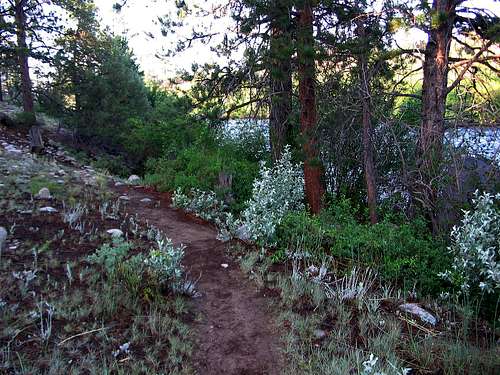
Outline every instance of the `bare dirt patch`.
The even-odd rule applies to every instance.
[[[191,277],[199,280],[197,286],[202,295],[195,302],[199,317],[195,324],[197,346],[194,354],[195,366],[200,374],[279,374],[282,367],[279,336],[268,311],[268,301],[240,270],[238,265],[225,253],[225,245],[215,239],[217,231],[209,225],[194,220],[180,211],[170,208],[170,198],[168,194],[160,194],[147,189],[122,186],[114,188],[121,194],[126,194],[130,199],[127,203],[129,212],[138,215],[140,219],[145,220],[162,230],[177,244],[182,243],[187,246],[184,263]],[[144,198],[152,198],[155,203],[140,202]],[[227,263],[227,268],[221,267]]]

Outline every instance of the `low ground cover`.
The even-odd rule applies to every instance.
[[[26,153],[4,152],[0,156],[0,225],[9,232],[0,257],[0,285],[5,286],[0,292],[0,372],[21,374],[48,373],[68,374],[99,373],[135,374],[144,373],[192,373],[188,359],[192,350],[189,322],[193,319],[188,297],[183,294],[193,292],[192,285],[185,280],[181,266],[182,250],[168,242],[164,234],[152,227],[139,223],[136,217],[126,214],[126,200],[109,194],[110,177],[91,170],[70,167],[42,158],[35,158]],[[35,196],[42,187],[49,187],[51,198],[39,199]]]

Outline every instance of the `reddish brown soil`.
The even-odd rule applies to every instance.
[[[282,363],[280,345],[276,330],[271,321],[266,297],[243,275],[238,266],[225,252],[225,245],[216,240],[216,231],[212,227],[171,208],[169,196],[139,188],[117,187],[117,193],[129,195],[128,210],[162,230],[177,244],[181,243],[187,246],[184,264],[189,272],[191,278],[198,279],[197,290],[203,295],[194,301],[200,317],[194,327],[197,338],[197,346],[194,355],[195,365],[200,375],[218,374],[279,374]],[[156,202],[160,201],[159,207],[153,203],[139,202],[144,197],[152,198]],[[229,268],[222,268],[223,263],[229,264]]]

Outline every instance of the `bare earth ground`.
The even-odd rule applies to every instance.
[[[195,305],[200,316],[194,327],[197,338],[197,347],[194,354],[195,367],[200,375],[221,374],[278,374],[282,366],[279,337],[271,321],[266,300],[243,274],[236,263],[225,254],[225,245],[215,239],[216,231],[208,225],[196,221],[179,211],[170,208],[169,195],[152,192],[142,188],[132,188],[123,186],[114,188],[118,193],[129,197],[128,209],[130,213],[137,214],[141,220],[146,220],[166,233],[176,243],[186,245],[184,265],[189,272],[191,278],[199,279],[196,289],[203,295],[196,299]],[[153,203],[141,203],[142,198],[153,198]],[[224,263],[230,265],[226,268],[221,267]],[[160,200],[160,207],[154,204]]]

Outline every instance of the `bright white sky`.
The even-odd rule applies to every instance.
[[[129,0],[127,6],[118,13],[114,11],[112,7],[116,0],[95,0],[95,4],[99,7],[103,25],[109,26],[115,34],[127,36],[130,46],[133,50],[142,69],[148,77],[167,78],[175,76],[177,71],[184,70],[189,71],[193,63],[201,64],[214,62],[217,58],[208,45],[195,44],[184,52],[168,57],[158,58],[154,56],[165,50],[175,47],[176,43],[180,36],[190,36],[191,26],[186,26],[175,35],[161,36],[160,25],[157,21],[158,17],[167,14],[174,14],[177,10],[173,0]],[[202,21],[209,24],[211,32],[218,31],[223,32],[231,23],[230,18],[219,19],[215,22],[206,19]],[[203,8],[225,2],[221,0],[198,1],[190,1],[190,5],[195,2],[203,4]],[[145,33],[150,33],[154,35],[154,40]]]
[[[184,52],[171,57],[159,59],[154,56],[164,49],[173,48],[179,35],[163,37],[160,32],[160,26],[157,22],[157,17],[170,13],[174,14],[176,10],[173,0],[129,0],[128,5],[119,13],[114,12],[112,7],[116,0],[94,0],[99,9],[103,24],[109,26],[116,34],[128,36],[129,43],[146,75],[150,77],[167,78],[175,76],[177,71],[184,69],[189,71],[192,64],[196,62],[200,64],[214,62],[217,58],[207,45],[198,44]],[[400,33],[397,38],[399,44],[408,47],[425,39],[425,34],[418,30],[412,30],[408,33]],[[496,14],[500,14],[500,2],[492,0],[471,0],[466,2],[466,5],[488,8]],[[210,22],[210,31],[224,31],[231,23],[230,19],[218,19],[215,23],[205,19],[204,22]],[[221,0],[198,0],[195,2],[203,4],[204,8],[225,2]],[[183,31],[185,35],[189,35],[190,28],[188,25]],[[154,34],[154,39],[149,38],[146,33]]]

